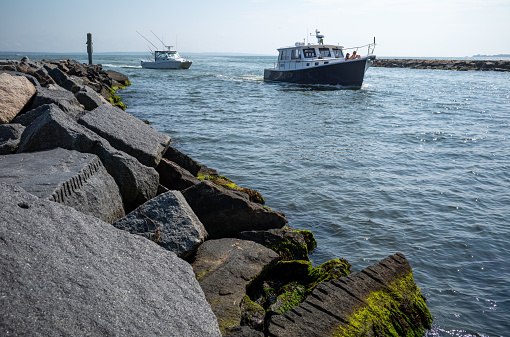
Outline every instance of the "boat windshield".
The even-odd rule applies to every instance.
[[[176,52],[173,51],[169,52],[165,52],[157,53],[156,56],[157,59],[174,59],[179,58],[179,54],[175,51]]]

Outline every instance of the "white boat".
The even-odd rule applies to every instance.
[[[324,44],[324,35],[320,34],[320,30],[316,30],[317,44],[298,42],[292,47],[284,47],[278,49],[279,53],[278,60],[274,68],[264,69],[264,81],[275,82],[285,82],[301,84],[315,84],[338,85],[357,88],[362,86],[365,72],[373,63],[376,57],[373,53],[375,46],[375,38],[373,43],[360,47],[353,48],[352,54],[357,54],[360,48],[368,47],[367,55],[363,56],[357,55],[353,58],[349,58],[344,55],[344,47],[339,45],[330,45]]]
[[[189,69],[193,61],[182,58],[177,51],[171,50],[172,46],[165,46],[167,50],[157,50],[153,52],[154,60],[143,61],[142,59],[141,64],[142,68],[153,69]]]

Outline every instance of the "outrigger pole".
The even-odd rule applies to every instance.
[[[158,50],[158,49],[151,41],[146,38],[140,33],[137,31],[138,34],[148,42],[156,49],[154,50]]]
[[[149,31],[161,42],[164,47],[167,47],[163,41],[151,30]]]

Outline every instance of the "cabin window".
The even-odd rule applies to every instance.
[[[328,48],[319,48],[320,57],[331,57],[330,49]]]
[[[319,65],[319,62],[315,62],[315,66]]]
[[[336,49],[332,50],[334,51],[334,56],[337,58],[344,58],[344,57],[343,53],[341,49]]]
[[[280,60],[289,60],[290,58],[290,50],[284,50],[280,51]]]
[[[304,54],[305,58],[312,58],[316,57],[315,49],[313,48],[305,48],[307,49],[303,49]]]
[[[299,59],[301,58],[300,51],[299,49],[294,49],[292,50],[291,51],[291,59],[296,60],[294,59]]]
[[[306,63],[306,66],[310,66],[310,63]]]

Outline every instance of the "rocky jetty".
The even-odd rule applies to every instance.
[[[376,59],[373,65],[375,67],[400,68],[425,69],[441,69],[446,70],[469,71],[475,70],[480,71],[489,71],[510,72],[510,61],[498,60],[443,60],[421,59]]]
[[[0,60],[0,335],[19,336],[31,335],[240,336],[421,336],[432,320],[423,297],[413,279],[411,267],[403,254],[397,253],[353,275],[350,263],[341,257],[313,267],[307,255],[317,244],[311,232],[289,228],[284,214],[266,207],[264,198],[256,191],[242,187],[170,146],[170,138],[127,113],[115,90],[129,84],[129,79],[120,73],[68,60],[46,60],[34,62],[25,57],[20,61]]]

